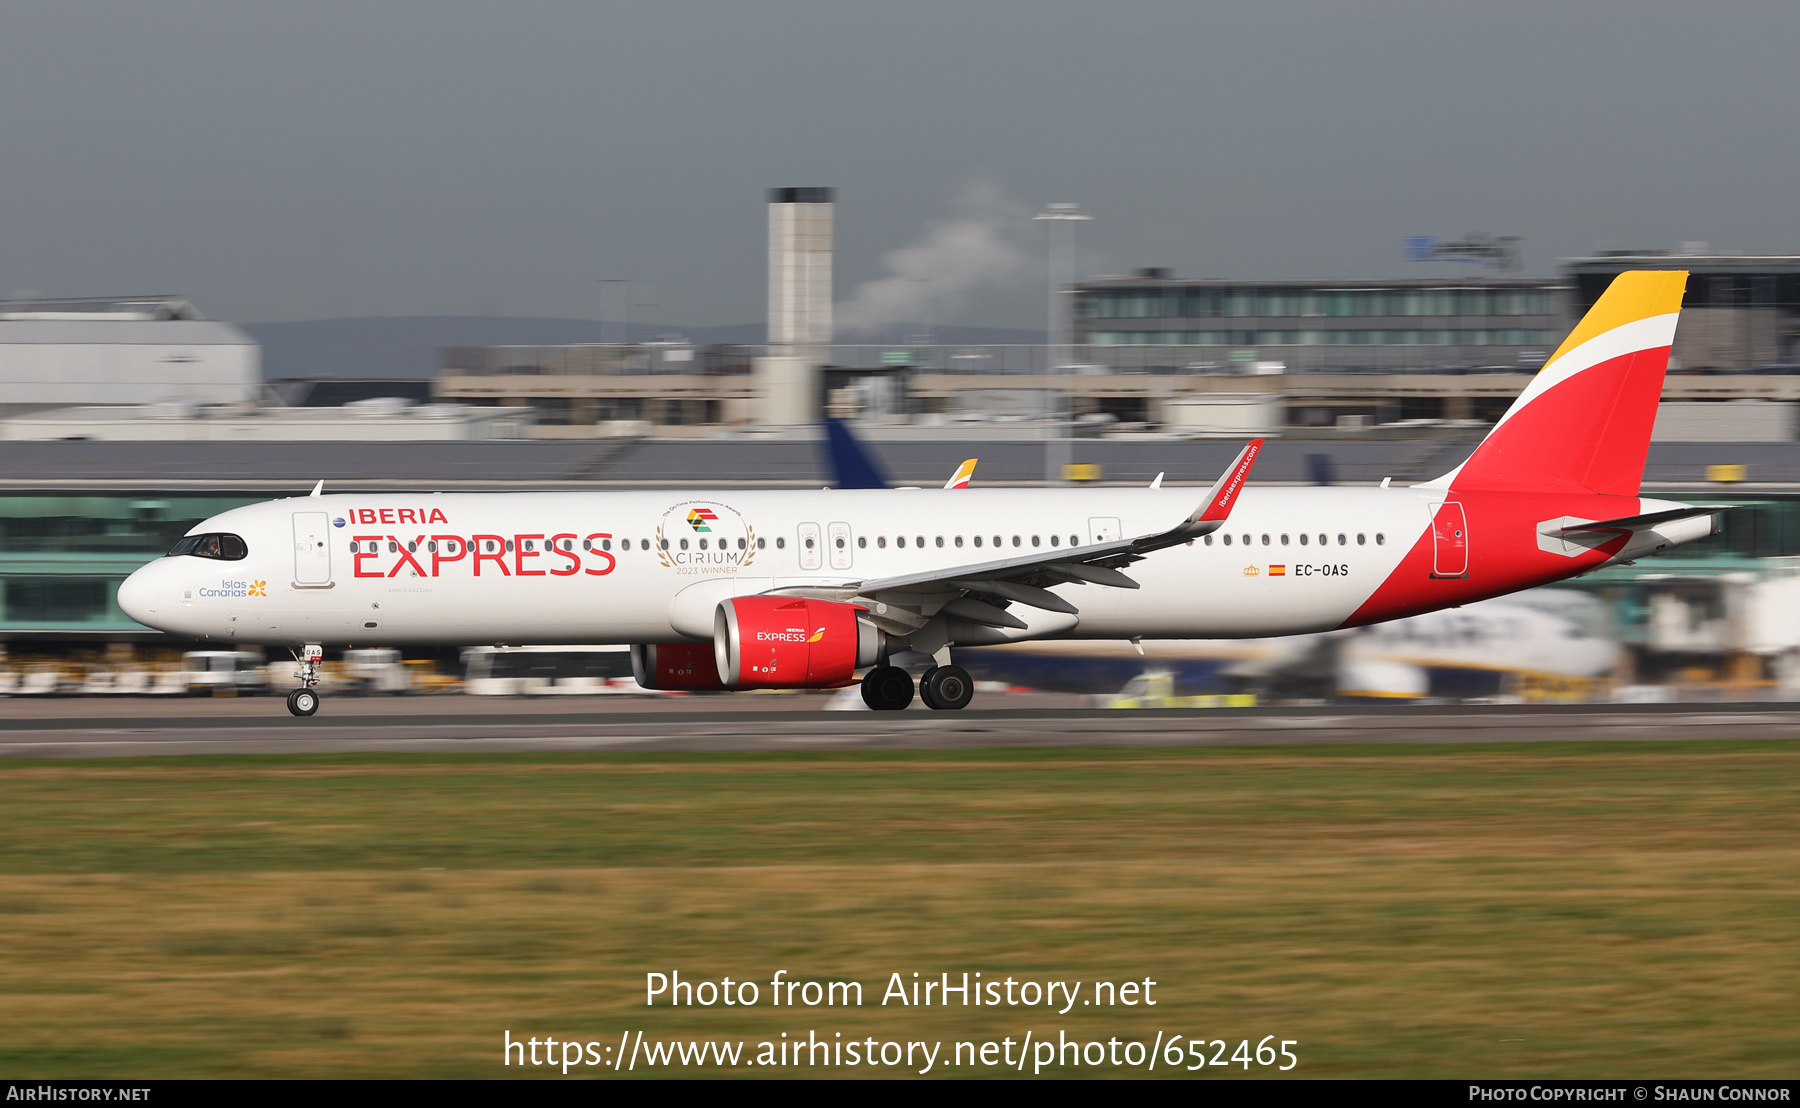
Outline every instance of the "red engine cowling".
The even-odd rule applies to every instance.
[[[724,687],[720,682],[713,646],[706,643],[676,643],[672,644],[633,644],[630,650],[634,676],[638,684],[646,688],[666,690],[718,690]]]
[[[858,616],[863,610],[848,604],[801,598],[746,596],[723,600],[716,612],[714,646],[718,676],[729,688],[825,688],[849,684],[856,667],[875,663],[882,648],[881,632]]]

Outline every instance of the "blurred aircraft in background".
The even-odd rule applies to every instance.
[[[956,649],[954,659],[978,679],[1043,690],[1101,695],[1115,694],[1145,673],[1167,673],[1176,696],[1253,692],[1264,698],[1356,698],[1491,697],[1530,687],[1574,687],[1612,673],[1622,651],[1611,635],[1606,608],[1597,598],[1572,590],[1542,589],[1350,630],[1278,638],[1115,641],[1052,640]]]

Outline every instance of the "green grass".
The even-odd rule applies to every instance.
[[[308,756],[0,763],[0,1070],[15,1076],[500,1076],[500,1032],[615,1042],[621,1032],[762,1039],[782,1034],[944,1040],[1036,1036],[1299,1039],[1300,1074],[1398,1076],[1794,1075],[1800,1040],[1792,1014],[1800,968],[1794,925],[1800,904],[1800,745],[1711,743],[1517,746],[719,755]],[[1158,980],[1155,1009],[881,1008],[887,975],[967,971],[992,979]],[[643,1007],[644,973],[679,969],[684,977],[758,980],[765,995],[756,1009]],[[778,968],[792,977],[862,981],[863,1008],[772,1009],[766,982]]]

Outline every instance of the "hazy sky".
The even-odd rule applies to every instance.
[[[1401,260],[1403,236],[1481,231],[1524,236],[1527,272],[1544,274],[1568,253],[1696,240],[1749,251],[1798,250],[1800,3],[1680,0],[1333,3],[1008,0],[743,0],[217,3],[8,0],[0,14],[0,293],[187,292],[211,317],[255,321],[384,314],[490,314],[595,317],[605,277],[640,281],[639,319],[706,325],[761,319],[767,187],[828,184],[839,189],[838,296],[886,274],[888,254],[935,234],[945,249],[985,241],[992,255],[959,265],[936,294],[938,323],[1042,326],[1044,226],[1027,220],[1046,201],[1079,201],[1097,218],[1080,229],[1084,274],[1160,264],[1199,277],[1304,277],[1430,274]],[[622,286],[606,285],[607,316],[623,311]]]

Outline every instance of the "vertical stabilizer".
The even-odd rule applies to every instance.
[[[1546,363],[1466,462],[1450,473],[1419,487],[1438,489],[1586,493],[1633,496],[1638,493],[1687,275],[1684,271],[1633,271],[1620,274]]]
[[[841,420],[829,417],[822,420],[826,433],[825,441],[827,460],[833,476],[834,487],[842,489],[877,489],[889,487],[889,482],[879,466]]]

